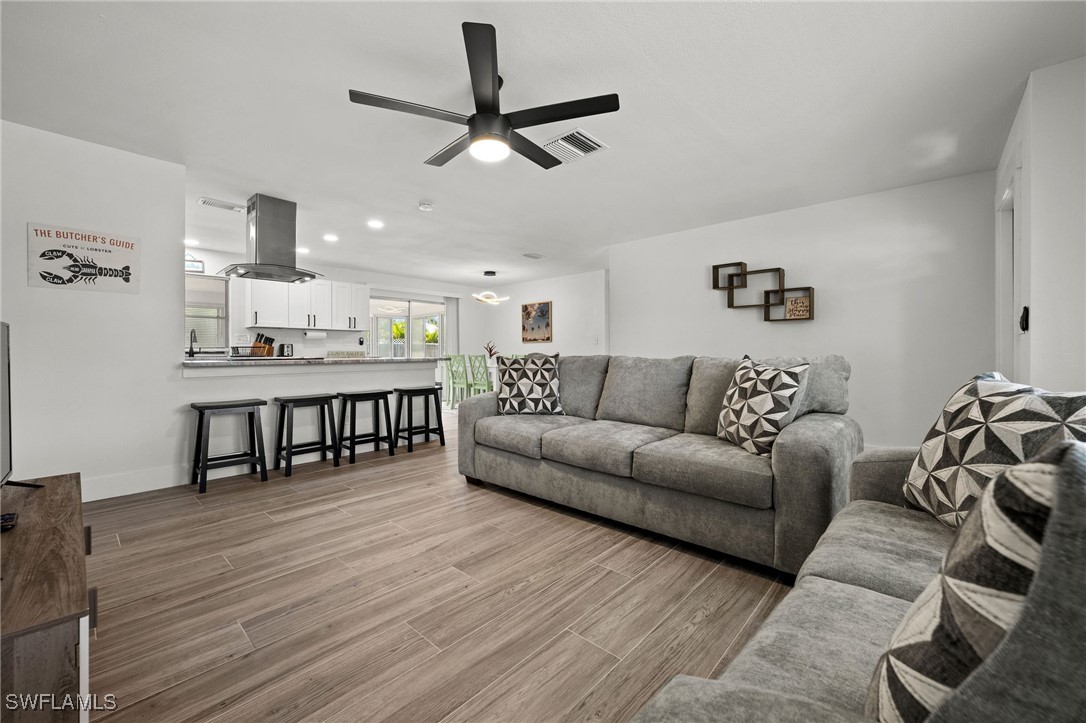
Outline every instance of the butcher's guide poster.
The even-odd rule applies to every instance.
[[[139,293],[140,243],[139,238],[103,232],[66,228],[43,224],[29,223],[27,229],[28,257],[28,282],[30,286],[63,289],[75,289],[121,293]]]

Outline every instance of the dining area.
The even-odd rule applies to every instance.
[[[495,390],[497,385],[498,367],[498,355],[489,356],[485,354],[448,354],[444,360],[444,404],[450,409],[455,409],[460,402],[469,397]],[[508,354],[504,358],[521,358],[524,354]]]
[[[497,357],[489,357],[485,354],[448,354],[444,361],[444,403],[450,409],[455,409],[460,402],[471,396],[491,391],[496,388],[497,370]]]

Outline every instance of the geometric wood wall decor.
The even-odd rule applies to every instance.
[[[746,288],[746,282],[747,264],[744,262],[734,262],[736,263],[720,264],[712,266],[712,288],[715,290],[729,290],[732,286],[730,276],[734,274],[741,274],[740,284],[737,288]]]
[[[770,322],[789,321],[802,321],[814,319],[814,287],[806,287],[792,287],[779,290],[769,290],[765,292],[766,305],[764,311],[764,321]],[[783,298],[784,304],[774,303],[779,301]]]
[[[793,287],[786,287],[784,268],[776,267],[760,269],[749,269],[745,262],[734,262],[730,263],[713,265],[712,270],[713,289],[727,293],[728,308],[763,308],[763,320],[769,322],[814,320],[814,288],[809,286]],[[751,277],[765,277],[759,285],[763,287],[759,301],[752,303],[737,303],[736,289],[747,289]]]
[[[741,273],[732,273],[728,275],[729,285],[727,291],[729,308],[764,308],[767,304],[778,305],[783,305],[784,301],[779,294],[771,300],[767,294],[771,291],[781,292],[785,287],[785,279],[784,270],[779,267],[751,270]],[[752,280],[760,284],[767,290],[755,296],[757,300],[753,303],[736,303],[736,289],[746,288],[751,281],[751,277],[758,277],[767,276],[766,280],[756,279]]]

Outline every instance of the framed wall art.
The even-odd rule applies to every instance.
[[[553,341],[553,313],[551,301],[522,304],[522,343],[548,343]]]

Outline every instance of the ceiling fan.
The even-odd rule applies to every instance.
[[[425,161],[429,165],[442,166],[466,149],[479,160],[497,161],[508,157],[510,148],[548,170],[562,162],[519,133],[517,129],[619,110],[618,94],[611,94],[537,107],[503,114],[499,105],[499,91],[503,80],[498,76],[495,28],[488,24],[464,22],[462,26],[476,111],[471,116],[353,90],[349,90],[350,100],[356,103],[405,112],[467,126],[469,131]]]

